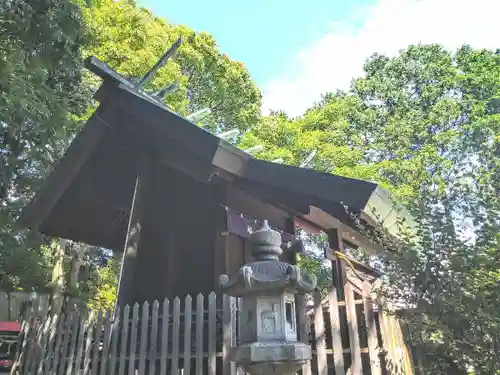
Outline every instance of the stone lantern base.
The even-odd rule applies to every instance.
[[[275,375],[292,374],[296,372],[311,359],[311,346],[299,342],[255,342],[253,343],[243,344],[233,349],[231,360],[242,366],[243,370],[253,375]]]

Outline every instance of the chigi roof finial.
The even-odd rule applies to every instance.
[[[147,84],[153,77],[156,73],[168,60],[177,50],[180,46],[182,42],[182,38],[180,35],[177,40],[165,53],[147,73],[140,79],[136,85],[136,89],[139,89]]]

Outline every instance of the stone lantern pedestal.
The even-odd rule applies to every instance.
[[[298,341],[298,332],[295,301],[295,294],[302,294],[312,291],[316,285],[316,278],[298,267],[278,260],[281,253],[281,235],[277,232],[272,230],[265,221],[263,227],[251,234],[252,255],[255,261],[244,265],[231,278],[221,274],[220,281],[223,291],[231,296],[241,297],[242,301],[239,324],[240,328],[240,335],[239,346],[232,349],[231,360],[253,375],[273,375],[290,374],[299,370],[311,357],[311,347]]]

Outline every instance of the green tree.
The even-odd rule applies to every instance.
[[[40,289],[49,285],[51,256],[46,251],[41,238],[32,233],[19,232],[14,223],[22,208],[60,154],[78,125],[72,114],[76,115],[87,107],[88,99],[87,91],[81,80],[82,62],[79,50],[86,39],[79,8],[69,0],[16,0],[0,2],[0,206],[0,288],[10,290],[34,287]]]
[[[94,254],[90,253],[86,258],[85,269],[80,280],[81,286],[79,290],[81,296],[90,308],[96,309],[112,309],[116,300],[117,286],[117,281],[119,277],[120,266],[120,262],[108,254],[107,256],[101,252],[95,250]]]
[[[500,319],[497,312],[500,307],[500,274],[497,267],[500,256],[498,174],[500,159],[496,151],[499,145],[500,117],[490,106],[500,93],[500,55],[492,51],[473,50],[466,45],[453,55],[435,46],[411,48],[398,59],[374,58],[381,64],[373,73],[389,70],[388,76],[396,76],[392,69],[404,72],[414,78],[411,97],[397,96],[407,109],[400,112],[396,105],[390,112],[403,118],[403,126],[407,120],[402,112],[414,112],[412,126],[406,130],[405,142],[410,142],[411,153],[405,155],[403,142],[394,141],[386,145],[388,154],[400,162],[406,158],[416,180],[412,184],[414,201],[408,203],[419,224],[416,229],[417,233],[397,244],[396,254],[387,254],[384,262],[393,299],[405,301],[415,308],[408,321],[413,333],[417,333],[425,351],[429,368],[437,373],[445,368],[458,366],[475,374],[499,374]],[[404,180],[405,172],[397,169],[395,164],[391,177],[398,181]],[[396,139],[396,129],[384,135]],[[386,95],[387,103],[394,94]],[[408,67],[419,67],[416,72]],[[412,158],[417,162],[412,166]]]
[[[377,54],[366,60],[364,77],[356,79],[349,91],[326,94],[321,102],[296,119],[290,119],[282,112],[273,113],[241,138],[241,146],[263,144],[267,148],[257,156],[267,159],[283,158],[287,164],[298,165],[311,151],[316,150],[317,155],[309,167],[326,172],[376,181],[393,192],[412,212],[418,223],[415,234],[400,243],[391,244],[398,252],[380,254],[376,260],[383,266],[394,299],[418,307],[419,314],[412,315],[408,322],[414,333],[422,334],[427,353],[440,352],[426,364],[434,370],[455,366],[473,369],[476,374],[498,374],[498,345],[500,328],[498,318],[499,285],[498,258],[500,251],[498,232],[499,141],[500,127],[498,106],[500,91],[500,54],[494,51],[478,50],[465,46],[453,53],[437,45],[419,45],[409,47],[393,58]],[[475,241],[466,241],[461,230],[466,222],[474,224],[468,232],[475,232]]]
[[[243,64],[232,60],[218,49],[215,39],[205,32],[198,33],[185,26],[172,25],[166,21],[151,14],[148,10],[139,7],[132,1],[93,0],[83,7],[86,21],[95,36],[92,43],[86,46],[84,54],[96,56],[127,77],[137,79],[147,72],[173,42],[181,35],[184,41],[177,53],[157,74],[147,89],[155,92],[170,84],[178,83],[178,90],[166,97],[165,103],[184,116],[208,107],[212,111],[204,124],[211,130],[223,130],[235,128],[245,130],[259,121],[261,102],[261,95]]]
[[[146,87],[146,91],[155,92],[175,82],[179,88],[165,98],[165,103],[180,114],[187,115],[206,108],[211,109],[211,114],[200,124],[212,131],[222,131],[234,128],[244,131],[258,122],[260,115],[261,95],[243,64],[232,60],[218,49],[215,39],[207,33],[197,33],[185,26],[171,25],[166,21],[151,14],[148,10],[138,7],[134,1],[93,0],[80,2],[85,21],[91,32],[91,42],[85,45],[83,50],[85,55],[94,55],[131,80],[136,80],[152,67],[170,45],[181,35],[183,43],[177,52]],[[101,269],[98,264],[89,275],[85,282],[78,283],[78,291],[74,293],[90,301],[91,306],[109,306],[114,302],[118,271],[116,267],[119,262],[115,260]],[[100,82],[88,74],[85,80],[94,90]]]
[[[229,58],[220,52],[213,37],[206,33],[196,33],[187,27],[171,25],[130,1],[94,0],[44,0],[40,1],[16,0],[0,4],[0,41],[2,58],[0,65],[0,162],[0,288],[9,290],[35,286],[38,290],[49,287],[53,262],[49,247],[50,240],[29,232],[20,232],[15,226],[15,219],[66,147],[83,120],[91,114],[90,94],[99,86],[99,80],[83,69],[82,62],[84,56],[95,55],[129,78],[136,79],[144,74],[179,36],[183,36],[183,44],[172,60],[160,70],[154,80],[145,88],[149,91],[156,91],[177,81],[179,89],[165,99],[166,103],[176,111],[184,115],[209,107],[212,113],[203,124],[212,130],[220,131],[229,128],[247,129],[258,121],[261,95],[242,64]],[[70,284],[74,286],[81,267],[74,265],[84,260],[67,253],[66,264],[72,274]],[[69,286],[68,294],[86,295],[85,291],[93,286],[78,282],[81,293]]]

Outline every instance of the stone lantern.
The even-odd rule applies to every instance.
[[[294,295],[308,293],[316,287],[316,279],[314,275],[310,274],[296,266],[280,261],[279,256],[282,252],[281,234],[271,229],[266,220],[260,229],[252,233],[250,238],[251,242],[252,255],[255,261],[245,264],[230,278],[226,275],[221,275],[220,281],[223,291],[231,296],[241,297],[239,324],[240,330],[239,345],[232,349],[231,360],[242,367],[244,371],[254,375],[273,375],[290,374],[299,370],[311,357],[311,347],[298,341],[298,330]]]

